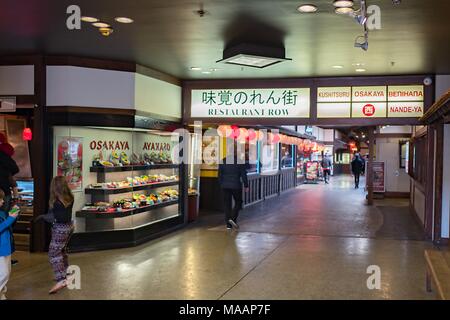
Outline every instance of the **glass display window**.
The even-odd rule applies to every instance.
[[[53,128],[54,138],[54,151],[53,160],[54,176],[65,176],[75,197],[73,209],[75,228],[75,233],[108,231],[136,229],[166,220],[178,217],[182,215],[179,203],[180,191],[180,165],[174,163],[174,151],[180,137],[170,132],[137,129],[69,126],[57,126]]]
[[[293,168],[294,166],[294,146],[292,145],[285,144],[281,144],[281,168]]]
[[[273,144],[263,144],[261,148],[261,172],[264,173],[275,171],[279,170],[279,146],[278,142]]]

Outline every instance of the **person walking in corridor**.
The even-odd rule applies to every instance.
[[[11,272],[11,257],[14,252],[13,239],[13,235],[10,228],[17,218],[19,213],[19,208],[15,205],[12,210],[7,213],[0,209],[0,300],[6,300],[6,295],[7,289],[6,285],[9,280]],[[5,195],[4,191],[0,189],[0,207],[4,206],[5,199]]]
[[[355,182],[355,189],[359,188],[359,186],[360,176],[363,169],[364,163],[359,153],[355,153],[355,155],[353,159],[352,158],[351,166],[352,172],[354,176]]]
[[[51,212],[53,216],[52,235],[48,254],[51,265],[55,276],[56,284],[49,292],[51,294],[55,293],[68,285],[67,281],[68,257],[66,251],[69,241],[74,229],[72,221],[72,210],[74,199],[74,197],[69,187],[65,177],[58,176],[53,178],[51,183],[49,204]]]
[[[238,229],[239,227],[237,223],[239,212],[242,208],[242,183],[246,191],[248,190],[247,166],[244,161],[239,161],[244,163],[238,163],[238,157],[237,157],[235,152],[233,156],[229,156],[225,157],[219,167],[219,183],[223,191],[225,215],[226,224],[228,229],[234,228]],[[232,206],[232,199],[234,199],[234,209]]]
[[[330,183],[328,182],[331,171],[331,166],[332,164],[328,154],[326,154],[322,160],[321,164],[323,171],[324,181],[326,184]]]

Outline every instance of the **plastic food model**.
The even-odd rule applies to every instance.
[[[149,164],[153,164],[153,163],[149,154],[145,153],[144,152],[143,158],[144,164],[151,165]]]
[[[120,163],[123,165],[130,165],[130,162],[126,153],[125,152],[121,152],[120,157]]]
[[[141,163],[141,162],[138,155],[135,153],[133,153],[130,160],[131,165],[140,165]]]
[[[119,166],[120,164],[120,157],[118,153],[116,152],[118,151],[113,150],[110,157],[110,162],[115,166]]]

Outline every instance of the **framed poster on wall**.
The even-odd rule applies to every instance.
[[[83,161],[82,163],[83,149],[83,138],[77,137],[57,137],[57,175],[66,177],[68,183],[71,190],[75,192],[82,191],[82,181],[83,177],[82,173],[82,169]]]

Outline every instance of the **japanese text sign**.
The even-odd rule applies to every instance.
[[[208,118],[214,117],[221,118],[309,118],[310,114],[310,88],[278,88],[276,89],[218,89],[192,90],[191,95],[191,117]]]

